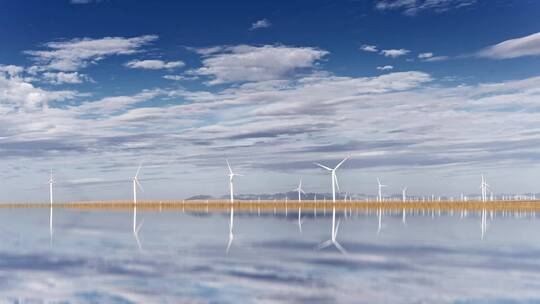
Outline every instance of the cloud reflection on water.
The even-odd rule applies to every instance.
[[[180,212],[143,212],[146,226],[139,234],[145,250],[139,251],[133,239],[131,216],[128,212],[84,212],[59,209],[55,214],[54,246],[49,247],[48,210],[11,210],[0,213],[0,231],[5,239],[0,246],[0,303],[36,302],[101,303],[330,303],[535,303],[540,285],[540,237],[535,233],[540,225],[532,219],[495,218],[485,240],[479,241],[479,217],[461,218],[457,216],[425,217],[409,215],[407,228],[402,225],[400,216],[385,215],[385,229],[377,236],[377,215],[350,216],[341,223],[340,240],[349,252],[345,257],[333,248],[315,252],[314,246],[328,237],[329,217],[307,218],[303,224],[303,234],[299,235],[295,225],[296,215],[291,213],[290,218],[239,214],[235,221],[235,246],[228,256],[224,250],[228,242],[229,214],[194,216]]]

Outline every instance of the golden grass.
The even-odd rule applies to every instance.
[[[391,201],[382,202],[351,201],[353,202],[336,202],[336,210],[350,209],[373,210],[379,209],[388,210],[430,210],[453,211],[463,210],[476,211],[485,209],[491,211],[506,211],[515,212],[540,211],[540,201],[496,201],[483,203],[479,201],[458,202],[446,201],[412,202]],[[141,201],[137,203],[137,208],[147,210],[183,210],[189,212],[224,211],[229,210],[231,206],[229,201]],[[323,202],[305,201],[301,203],[293,201],[238,201],[233,204],[236,211],[256,211],[267,212],[276,210],[280,211],[296,209],[301,206],[305,211],[316,209],[320,210],[333,208],[332,202]],[[120,210],[133,209],[133,202],[125,201],[92,201],[84,202],[54,203],[54,208],[93,210]],[[46,203],[0,203],[0,208],[8,209],[31,208],[50,208],[50,204]]]

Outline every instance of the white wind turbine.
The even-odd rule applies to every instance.
[[[136,240],[138,246],[140,251],[142,249],[139,238],[138,234],[142,226],[143,222],[142,220],[138,226],[137,223],[137,187],[139,187],[141,191],[144,191],[138,180],[138,178],[140,171],[142,167],[142,164],[139,164],[139,166],[137,170],[135,175],[132,180],[133,186],[133,233]]]
[[[486,183],[485,179],[483,174],[481,174],[481,187],[480,185],[481,192],[482,202],[486,202],[487,200],[487,191],[490,186]]]
[[[350,156],[348,156],[345,158],[334,168],[333,169],[318,163],[314,163],[318,166],[331,172],[332,183],[332,187],[333,203],[337,202],[336,201],[336,195],[335,197],[336,192],[335,191],[337,186],[338,191],[340,191],[337,177],[336,172],[336,171],[346,160],[350,158]]]
[[[337,236],[339,229],[340,224],[340,220],[339,219],[336,226],[335,215],[335,203],[333,206],[332,220],[332,224],[331,239],[324,242],[320,244],[316,247],[317,251],[327,247],[331,245],[334,245],[342,254],[346,254],[347,252],[340,244],[337,240]]]
[[[377,178],[378,186],[378,201],[381,202],[382,202],[382,187],[387,187],[387,185],[385,185],[381,184],[380,180],[381,179]]]
[[[299,205],[298,210],[298,224],[300,233],[302,233],[302,227],[301,210],[302,209],[301,204],[302,200],[301,195],[304,194],[305,196],[305,193],[303,189],[302,188],[302,179],[300,178],[299,184],[297,188],[293,189],[294,191],[298,191],[298,201]]]
[[[232,169],[228,160],[227,158],[226,161],[229,171],[229,175],[230,195],[230,203],[233,204],[234,202],[234,187],[233,183],[235,175],[236,176],[242,176],[244,175],[234,173]]]
[[[229,239],[228,244],[226,249],[226,253],[228,254],[234,238],[233,227],[234,229],[234,188],[233,183],[235,175],[236,176],[241,176],[243,175],[234,173],[232,169],[228,160],[229,159],[226,159],[227,167],[228,165],[229,175],[230,197],[231,208],[230,209],[230,214],[229,235]]]
[[[335,197],[335,188],[337,187],[339,192],[339,186],[336,174],[336,171],[348,158],[349,160],[350,156],[345,157],[336,167],[332,169],[323,165],[316,163],[315,164],[329,171],[331,171],[332,181],[333,206],[332,218],[331,239],[324,242],[315,247],[319,250],[327,247],[333,244],[342,254],[346,254],[346,250],[341,246],[337,240],[337,236],[339,229],[340,221],[339,219],[336,226]]]

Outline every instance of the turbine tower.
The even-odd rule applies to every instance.
[[[387,187],[387,185],[385,185],[381,184],[380,180],[381,179],[377,178],[378,188],[378,201],[381,202],[382,202],[382,187]]]
[[[234,227],[234,206],[231,202],[230,214],[229,233],[229,237],[228,244],[226,250],[226,254],[228,254],[230,250],[234,237],[233,229]]]
[[[53,171],[51,168],[49,181],[50,199],[50,218],[49,222],[50,238],[50,244],[52,247],[53,229],[53,185],[55,182],[54,178],[53,177]]]
[[[346,160],[350,158],[350,156],[348,156],[345,158],[334,168],[333,169],[318,163],[314,163],[318,166],[331,172],[332,184],[332,189],[333,201],[334,205],[336,201],[336,193],[335,191],[337,186],[338,191],[340,191],[337,177],[336,172],[336,171]]]

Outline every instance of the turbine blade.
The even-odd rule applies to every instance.
[[[229,238],[228,244],[226,249],[226,253],[228,254],[230,250],[233,240],[233,235],[230,235]]]
[[[332,171],[332,169],[328,167],[318,163],[313,163],[316,165],[325,169],[329,171]]]
[[[233,172],[229,162],[227,158],[226,161],[229,171],[231,175],[235,175]]]
[[[350,158],[350,156],[348,156],[342,160],[334,169],[335,170],[337,170],[344,162]]]
[[[139,224],[136,229],[136,233],[138,234],[144,222],[144,220],[143,218]]]
[[[347,255],[347,251],[338,243],[340,242],[335,241],[337,242],[334,242],[335,247],[344,255]]]
[[[381,184],[380,179],[377,177],[377,182],[380,187]]]
[[[144,190],[142,186],[139,182],[138,179],[135,179],[135,181],[137,185],[140,189],[143,193],[144,191]]]
[[[134,178],[137,178],[139,174],[142,167],[142,163],[140,163],[137,170]]]
[[[138,234],[139,233],[134,232],[134,236],[136,240],[139,251],[142,251],[142,248]]]
[[[334,238],[335,240],[337,237],[340,225],[341,220],[339,218],[336,226],[336,228]]]
[[[335,181],[338,192],[341,192],[338,181],[337,175],[334,174],[334,181]]]
[[[321,243],[315,247],[315,250],[320,250],[325,248],[331,245],[332,244],[332,240],[328,240],[326,241]]]

